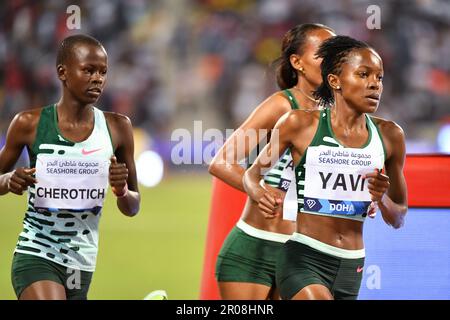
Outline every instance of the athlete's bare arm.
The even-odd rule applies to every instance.
[[[247,119],[229,138],[218,152],[212,161],[209,167],[209,173],[215,176],[235,188],[245,192],[244,187],[242,183],[242,179],[245,169],[237,163],[241,160],[249,156],[249,154],[257,145],[261,141],[267,137],[261,133],[260,129],[265,129],[268,134],[281,116],[292,109],[289,102],[280,91],[268,98],[257,107]]]
[[[254,201],[258,202],[258,206],[266,218],[274,218],[277,214],[277,206],[281,203],[281,199],[274,193],[270,190],[261,186],[260,181],[264,171],[271,167],[286,150],[290,146],[294,163],[297,163],[312,139],[317,126],[319,111],[310,112],[299,110],[295,110],[283,115],[276,125],[270,141],[261,152],[252,166],[244,173],[243,184],[247,193]]]
[[[35,169],[21,167],[11,171],[21,154],[24,147],[27,146],[30,148],[35,138],[37,125],[41,108],[32,110],[26,111],[20,113],[15,116],[10,125],[7,132],[5,145],[0,151],[0,196],[9,192],[21,195],[26,190],[28,186],[36,182],[32,175]]]
[[[403,225],[405,216],[407,211],[407,189],[403,170],[405,159],[405,140],[403,130],[394,122],[376,118],[375,120],[379,126],[385,145],[387,154],[385,162],[386,176],[380,172],[376,172],[365,175],[370,178],[368,186],[372,197],[372,201],[377,201],[380,211],[385,222],[395,228],[399,228]]]
[[[115,113],[104,112],[111,132],[115,156],[111,160],[110,173],[109,178],[111,187],[117,197],[117,206],[124,215],[129,216],[133,216],[138,213],[140,205],[140,197],[137,180],[136,169],[134,159],[134,142],[132,124],[128,117]]]

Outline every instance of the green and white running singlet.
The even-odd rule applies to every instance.
[[[317,131],[311,143],[306,150],[295,170],[296,174],[298,198],[298,212],[343,218],[361,221],[365,219],[371,200],[367,182],[363,176],[368,173],[383,168],[385,159],[385,150],[381,135],[376,125],[370,117],[366,115],[366,124],[369,134],[366,144],[360,148],[351,148],[345,147],[338,142],[332,130],[330,109],[326,109],[321,112]]]
[[[42,109],[37,129],[35,141],[29,151],[30,167],[36,167],[36,176],[37,184],[28,188],[28,207],[23,223],[23,231],[20,233],[15,252],[39,256],[64,266],[91,272],[95,270],[98,245],[98,225],[108,185],[109,160],[113,153],[112,141],[103,112],[94,107],[94,127],[92,132],[86,140],[76,143],[65,139],[60,132],[57,123],[56,105],[50,105]]]
[[[282,245],[289,239],[290,235],[277,233],[259,229],[252,226],[240,219],[235,226],[230,232],[223,243],[217,258],[215,275],[218,282],[240,282],[260,284],[271,287],[275,285],[275,262]],[[264,179],[267,184],[273,187],[283,190],[288,190],[292,181],[295,179],[293,168],[294,168],[290,151],[286,151],[273,168],[265,174]],[[294,97],[289,90],[283,90],[284,93],[290,102],[292,109],[298,109],[298,104]],[[290,172],[291,176],[285,174],[286,170]],[[256,154],[259,146],[254,151]],[[296,197],[294,200],[296,205]]]
[[[290,150],[288,148],[280,158],[276,164],[266,173],[264,177],[264,181],[266,184],[284,191],[287,192],[293,176],[292,173],[294,170],[294,166]],[[293,94],[287,89],[282,91],[288,99],[291,105],[292,110],[299,110],[300,108]]]

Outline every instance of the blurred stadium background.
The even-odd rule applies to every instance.
[[[55,71],[56,48],[60,41],[69,34],[86,33],[99,39],[106,47],[109,57],[108,84],[99,104],[103,110],[120,112],[130,117],[136,129],[136,160],[146,151],[153,151],[144,161],[143,169],[139,171],[140,181],[154,188],[142,186],[142,210],[138,217],[130,219],[121,216],[109,197],[101,222],[99,258],[89,297],[93,299],[142,299],[150,290],[165,289],[171,299],[198,299],[209,207],[211,179],[207,174],[206,165],[175,165],[171,162],[172,132],[179,127],[193,131],[194,120],[201,120],[203,129],[214,128],[236,128],[267,95],[276,90],[274,76],[268,64],[278,56],[282,36],[290,28],[299,23],[318,22],[334,28],[338,34],[349,35],[368,42],[378,50],[383,58],[385,71],[384,91],[378,115],[396,121],[405,129],[408,153],[450,152],[450,2],[445,0],[246,0],[130,0],[60,1],[7,0],[0,3],[0,147],[12,117],[19,111],[56,102],[60,93]],[[10,282],[11,255],[19,232],[25,208],[25,199],[10,195],[0,198],[0,208],[3,218],[0,228],[0,299],[14,299]],[[378,5],[381,9],[381,30],[369,30],[366,25],[368,5]],[[67,30],[68,6],[74,4],[81,8],[81,30]],[[193,152],[201,152],[205,141],[192,141]],[[27,163],[24,156],[20,164]],[[164,179],[149,179],[159,176]]]

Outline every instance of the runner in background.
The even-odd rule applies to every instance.
[[[248,158],[252,151],[257,149],[258,143],[267,138],[263,133],[264,129],[269,135],[275,124],[282,115],[293,109],[316,110],[319,106],[312,93],[321,83],[320,65],[321,59],[316,57],[315,53],[322,41],[336,35],[332,29],[320,24],[302,24],[290,29],[285,35],[282,42],[281,55],[275,62],[277,66],[277,80],[280,90],[262,102],[226,142],[214,158],[209,168],[210,173],[237,189],[245,191],[241,180],[245,170],[239,163],[241,159]],[[240,219],[224,241],[216,263],[216,275],[221,297],[225,299],[278,299],[275,282],[275,263],[278,252],[284,242],[288,240],[295,228],[295,222],[284,219],[281,213],[276,219],[268,220],[261,214],[258,203],[248,198]],[[290,153],[286,152],[275,166],[264,176],[265,188],[272,190],[277,196],[278,212],[283,211],[281,203],[293,177],[293,165]],[[245,146],[242,151],[238,146]],[[294,220],[297,213],[294,209]],[[252,136],[257,139],[247,139]]]

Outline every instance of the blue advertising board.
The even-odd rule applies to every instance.
[[[450,299],[450,209],[409,209],[404,226],[397,230],[385,224],[379,211],[374,221],[367,217],[364,228],[364,236],[366,251],[366,256],[363,279],[361,285],[359,299],[420,299]]]

